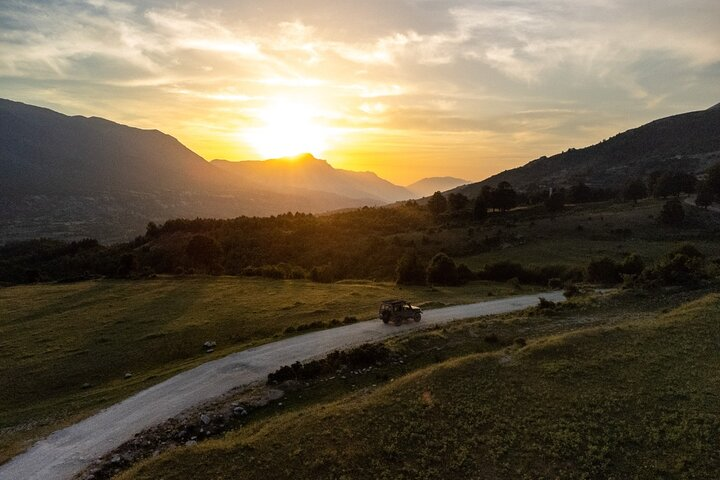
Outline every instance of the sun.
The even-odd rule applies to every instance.
[[[279,99],[274,101],[259,111],[257,117],[260,123],[259,127],[250,129],[245,132],[245,140],[264,158],[274,158],[295,156],[304,153],[311,153],[315,155],[322,155],[327,148],[331,132],[330,128],[319,123],[322,111],[312,105]]]

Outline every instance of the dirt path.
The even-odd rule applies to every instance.
[[[44,480],[67,479],[89,465],[97,458],[130,439],[137,433],[178,414],[187,409],[215,398],[236,387],[261,381],[280,366],[325,355],[334,350],[382,340],[430,325],[445,323],[454,320],[521,310],[537,304],[540,296],[556,302],[565,300],[561,292],[556,291],[425,311],[421,323],[409,323],[399,327],[384,324],[379,321],[369,321],[296,336],[229,355],[223,358],[205,363],[145,390],[78,423],[58,431],[38,442],[27,451],[0,467],[0,480]]]
[[[696,205],[695,202],[696,195],[690,195],[684,199],[684,203],[691,206],[698,208],[702,208]],[[720,213],[720,206],[716,205],[717,204],[712,204],[705,209],[716,213]]]

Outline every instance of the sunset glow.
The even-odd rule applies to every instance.
[[[320,123],[320,113],[316,107],[279,98],[257,112],[257,119],[262,126],[243,130],[243,135],[248,144],[252,146],[261,158],[269,158],[288,157],[308,152],[318,156],[325,155],[332,134],[330,129]]]
[[[392,181],[405,184],[425,176],[450,175],[476,180],[544,155],[595,143],[617,132],[671,114],[706,108],[720,99],[719,1],[656,2],[650,12],[644,3],[621,0],[576,3],[559,0],[517,2],[460,0],[431,2],[371,0],[361,2],[281,1],[142,2],[131,0],[79,0],[71,2],[8,1],[0,13],[3,30],[0,41],[0,87],[5,97],[51,108],[70,115],[99,116],[141,128],[161,129],[207,159],[249,160],[308,151],[346,169],[371,170]]]

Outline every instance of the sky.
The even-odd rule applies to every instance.
[[[594,144],[619,132],[667,115],[703,109],[720,102],[720,8],[719,0],[658,1],[592,0],[447,0],[257,0],[153,1],[93,0],[33,1],[0,0],[0,97],[51,108],[70,115],[98,116],[142,128],[158,129],[172,135],[206,159],[249,160],[309,151],[340,168],[372,171],[398,184],[408,184],[422,177],[451,175],[475,181],[541,156]]]

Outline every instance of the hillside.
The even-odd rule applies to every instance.
[[[546,187],[553,186],[568,186],[581,181],[593,186],[616,188],[622,186],[630,179],[638,177],[644,178],[654,171],[681,171],[691,173],[699,173],[720,160],[720,109],[716,106],[703,111],[692,112],[664,118],[625,132],[592,146],[580,149],[573,149],[548,157],[541,157],[517,168],[505,171],[473,184],[460,187],[454,190],[475,197],[484,185],[494,186],[503,181],[507,181],[516,188],[525,189],[530,186]]]
[[[425,178],[404,187],[411,192],[416,197],[425,197],[431,195],[437,191],[445,191],[470,183],[469,181],[458,178],[446,176],[447,177],[431,177]]]
[[[241,161],[213,160],[212,164],[245,180],[264,185],[270,191],[285,192],[301,189],[328,193],[364,201],[371,205],[383,204],[411,198],[414,194],[402,187],[393,184],[370,172],[357,172],[333,168],[327,161],[318,159],[311,154],[305,154],[297,157],[274,159],[259,161]]]
[[[285,396],[243,419],[241,428],[197,445],[175,448],[147,460],[119,476],[123,479],[183,479],[202,469],[204,476],[220,479],[245,478],[421,478],[536,479],[639,478],[713,478],[720,464],[714,440],[720,427],[720,413],[716,397],[720,377],[715,366],[720,359],[715,344],[720,340],[714,319],[720,312],[720,297],[707,291],[669,295],[656,300],[634,293],[587,299],[518,314],[460,322],[445,328],[418,333],[385,344],[391,360],[377,362],[372,369],[349,370],[345,375],[320,375],[278,387],[286,390]]]
[[[235,174],[208,162],[174,138],[157,130],[142,130],[95,117],[69,116],[47,109],[0,99],[0,218],[0,242],[39,237],[70,239],[93,237],[105,242],[126,241],[141,232],[149,221],[159,222],[172,217],[197,217],[230,218],[242,215],[263,216],[295,211],[315,213],[384,203],[407,195],[406,191],[369,173],[335,171],[326,163],[313,159],[317,167],[328,169],[365,187],[352,190],[342,188],[313,190],[290,184],[296,169],[287,168],[284,185],[278,186],[264,176]],[[321,186],[322,180],[313,184],[306,187]],[[327,178],[328,183],[336,182],[334,178]]]

